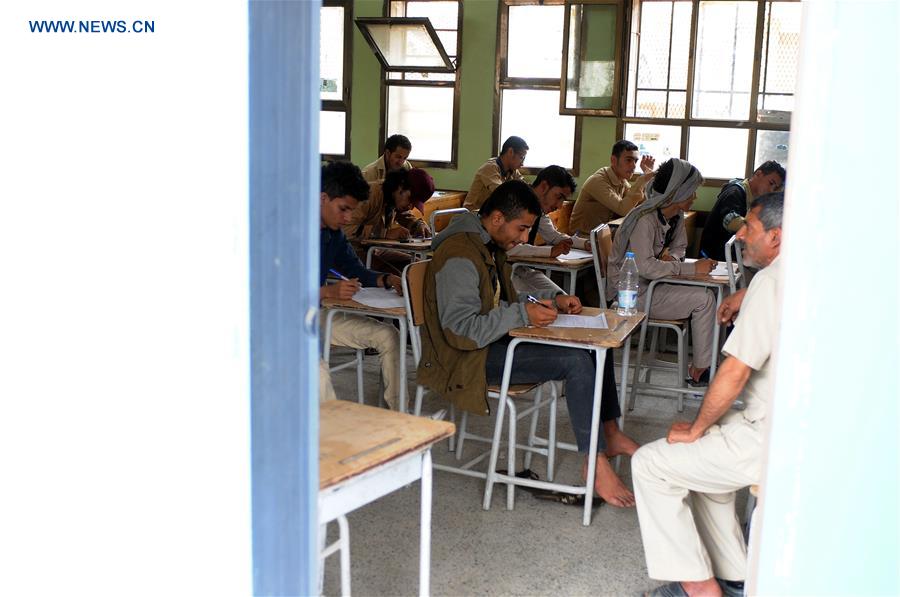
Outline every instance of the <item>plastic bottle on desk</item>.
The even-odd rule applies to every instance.
[[[629,251],[625,254],[625,259],[619,273],[619,277],[617,289],[618,293],[618,303],[617,314],[623,316],[630,316],[636,313],[637,298],[639,285],[638,278],[638,269],[635,261],[633,252]]]

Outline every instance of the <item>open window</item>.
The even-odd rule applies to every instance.
[[[451,73],[455,72],[455,66],[451,61],[428,17],[387,17],[385,18],[358,18],[355,22],[384,70],[390,72],[438,72]]]
[[[321,102],[319,134],[319,151],[323,159],[348,159],[350,152],[349,120],[350,110],[350,86],[352,63],[351,28],[352,0],[323,0],[320,10],[320,95]]]
[[[560,114],[598,116],[618,116],[619,106],[622,54],[622,37],[624,9],[623,0],[566,0],[564,23],[564,59],[562,63],[560,98]]]

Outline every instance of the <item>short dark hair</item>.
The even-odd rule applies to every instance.
[[[410,151],[412,148],[410,140],[405,136],[401,134],[394,134],[387,138],[384,144],[384,150],[394,152],[399,146]]]
[[[355,165],[346,161],[327,162],[321,169],[321,192],[325,193],[331,199],[346,196],[354,197],[358,201],[364,201],[368,199],[369,185],[363,177],[359,168]]]
[[[529,150],[529,147],[525,141],[525,140],[517,136],[509,136],[504,142],[501,148],[500,155],[505,154],[508,149],[512,148],[515,153],[520,153]]]
[[[781,228],[783,218],[784,192],[776,192],[762,195],[754,199],[750,206],[751,211],[757,207],[761,208],[758,216],[763,226],[764,230],[768,231],[774,228]]]
[[[385,205],[393,207],[394,205],[393,192],[401,188],[408,189],[409,185],[407,179],[408,175],[408,171],[402,169],[387,173],[382,184],[383,200]]]
[[[671,158],[660,166],[654,178],[652,187],[656,192],[661,193],[665,192],[674,170],[674,162]],[[691,165],[689,176],[698,169],[695,166]]]
[[[786,169],[779,163],[773,160],[769,160],[760,165],[754,172],[760,171],[766,175],[774,173],[778,174],[782,181],[782,186],[786,181]]]
[[[624,151],[638,151],[639,149],[637,145],[630,141],[622,139],[618,141],[613,145],[611,154],[617,158],[621,156]]]
[[[502,213],[507,222],[519,217],[523,211],[539,217],[542,213],[539,201],[532,187],[522,180],[511,180],[503,183],[494,190],[482,205],[478,212],[481,217],[489,216],[493,211],[498,210]]]
[[[572,193],[576,190],[577,184],[573,176],[567,170],[560,166],[556,165],[551,165],[540,170],[532,184],[535,189],[542,181],[547,181],[551,188],[555,187],[570,188]]]

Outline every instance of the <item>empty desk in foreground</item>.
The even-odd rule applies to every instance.
[[[320,434],[319,457],[320,485],[318,501],[318,513],[321,537],[324,537],[324,525],[338,519],[341,532],[339,541],[324,549],[322,559],[337,549],[341,549],[342,571],[342,594],[350,594],[349,529],[344,515],[421,478],[419,566],[419,595],[429,595],[430,587],[431,474],[431,448],[433,444],[452,435],[456,429],[452,423],[408,415],[345,401],[336,400],[322,403],[320,413]]]

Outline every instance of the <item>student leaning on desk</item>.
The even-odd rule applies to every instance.
[[[350,299],[362,287],[380,287],[402,292],[402,283],[398,276],[366,269],[353,250],[340,227],[347,224],[357,204],[368,196],[369,185],[362,177],[359,168],[348,162],[333,162],[322,167],[321,175],[320,212],[320,299]],[[335,345],[358,349],[375,348],[381,357],[382,374],[385,382],[384,400],[392,408],[397,408],[400,383],[399,376],[399,339],[393,326],[365,317],[341,313],[333,319],[331,343]],[[325,284],[329,270],[341,278],[333,284]],[[321,316],[323,326],[327,317]]]
[[[422,329],[422,356],[417,373],[419,382],[463,410],[480,415],[489,414],[486,396],[488,383],[501,383],[510,330],[528,325],[545,326],[556,320],[557,312],[578,313],[582,308],[578,298],[555,291],[533,291],[541,301],[529,302],[527,293],[518,293],[513,286],[506,252],[525,241],[542,209],[533,190],[525,181],[509,181],[496,188],[477,212],[458,215],[433,241],[434,257],[428,266],[424,284],[425,324]],[[567,347],[525,344],[517,347],[511,378],[513,384],[565,380],[567,405],[579,452],[589,452],[595,377],[598,369],[587,351]],[[599,438],[594,485],[598,494],[613,506],[626,507],[634,504],[634,497],[617,476],[608,461],[609,457],[632,454],[638,445],[619,430],[616,420],[620,415],[613,369],[605,366],[600,416],[602,427]]]

